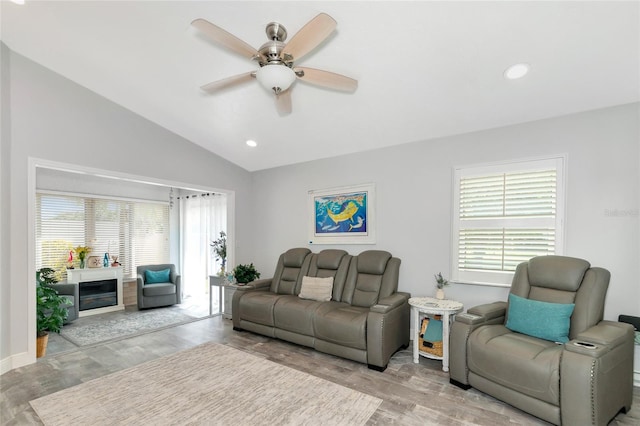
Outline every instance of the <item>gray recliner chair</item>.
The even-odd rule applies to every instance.
[[[605,425],[621,410],[626,412],[631,408],[633,388],[633,326],[626,324],[603,320],[604,303],[611,273],[604,269],[593,267],[585,260],[560,256],[543,256],[534,258],[517,266],[511,287],[509,303],[501,302],[478,306],[456,316],[450,335],[450,382],[465,389],[473,387],[533,415],[557,425]],[[573,304],[575,308],[564,319],[568,332],[566,339],[544,336],[558,320],[549,321],[550,315]],[[531,336],[539,332],[543,333],[542,338]]]
[[[137,274],[137,304],[139,309],[167,306],[181,303],[181,276],[176,273],[175,265],[171,264],[159,264],[155,265],[141,265],[136,268]],[[146,278],[145,271],[160,271],[170,269],[168,282],[163,282],[147,283]]]
[[[57,283],[52,286],[58,291],[58,294],[66,299],[66,303],[65,308],[67,309],[68,313],[66,320],[65,319],[64,324],[67,324],[79,318],[79,287],[78,283],[63,283],[61,284]]]

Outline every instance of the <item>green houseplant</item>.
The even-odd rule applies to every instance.
[[[37,284],[37,295],[36,299],[37,309],[37,357],[45,356],[49,332],[54,332],[59,333],[68,314],[66,307],[67,300],[59,295],[56,289],[51,286],[59,281],[55,277],[55,271],[50,268],[41,268],[36,272]]]
[[[219,235],[221,235],[219,239],[212,241],[211,246],[216,256],[216,259],[221,262],[221,268],[218,274],[220,276],[224,276],[225,274],[226,259],[227,255],[226,234],[224,231],[221,231]]]
[[[253,263],[247,265],[239,264],[234,268],[233,273],[235,278],[238,283],[245,284],[250,282],[260,277],[260,273],[254,267]]]

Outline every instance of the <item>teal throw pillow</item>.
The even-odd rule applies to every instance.
[[[149,270],[145,270],[145,284],[164,283],[170,282],[170,269],[166,269],[162,270],[156,271]]]
[[[508,318],[506,326],[510,330],[546,340],[565,343],[569,341],[570,318],[574,310],[575,304],[562,304],[545,302],[523,298],[510,293],[509,297]]]
[[[443,340],[442,320],[430,319],[423,337],[423,340],[430,342],[439,342]]]

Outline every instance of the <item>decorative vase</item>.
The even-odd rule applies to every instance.
[[[436,292],[436,298],[440,300],[446,299],[445,298],[445,294],[443,289],[439,288],[438,288]]]
[[[80,263],[79,265],[80,269],[84,269],[86,266],[85,260],[84,258],[80,258]]]

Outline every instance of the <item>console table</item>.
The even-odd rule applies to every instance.
[[[428,297],[411,297],[409,301],[414,319],[413,354],[413,362],[418,364],[420,355],[432,359],[442,360],[443,366],[443,371],[449,372],[449,343],[450,325],[455,315],[463,310],[463,304],[459,302],[451,300],[444,300]],[[419,345],[420,324],[423,317],[441,314],[443,327],[443,355],[442,357],[429,353],[420,350]]]

